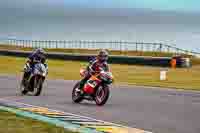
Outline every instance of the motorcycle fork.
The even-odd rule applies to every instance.
[[[33,88],[34,88],[38,87],[35,85],[37,85],[37,81],[38,77],[36,74],[32,82],[33,86]],[[31,73],[28,79],[29,86],[30,85],[32,85],[30,83],[32,78],[33,78],[34,75],[32,74]]]
[[[34,78],[34,82],[33,80],[34,84],[33,82],[34,88],[38,88],[38,84],[39,86],[38,82],[40,82],[40,81],[39,77],[40,78],[37,74]]]

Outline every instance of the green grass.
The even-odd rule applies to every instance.
[[[133,84],[140,85],[150,86],[167,87],[180,89],[199,90],[200,90],[200,77],[199,79],[200,71],[200,66],[198,65],[194,66],[191,68],[187,69],[183,68],[179,69],[168,69],[167,76],[167,80],[165,81],[160,81],[159,78],[160,70],[164,69],[163,68],[157,67],[135,66],[137,65],[127,65],[114,64],[110,65],[115,78],[115,83]],[[80,79],[79,71],[81,67],[85,67],[86,64],[87,66],[87,62],[66,61],[56,60],[48,60],[49,69],[49,73],[48,78],[53,79],[58,79],[75,80]],[[4,56],[0,56],[0,73],[9,74],[15,74],[19,75],[23,67],[25,62],[25,58],[13,57]]]
[[[19,116],[18,116],[15,114],[3,111],[0,111],[0,133],[73,133],[69,131],[67,131],[63,128],[57,127],[53,125],[46,123],[35,120],[32,119]]]

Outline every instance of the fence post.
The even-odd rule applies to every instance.
[[[160,52],[162,52],[162,44],[160,42]]]
[[[170,53],[170,47],[169,45],[167,51],[168,49],[168,53]]]
[[[24,47],[24,40],[22,40],[22,47]]]
[[[121,47],[121,55],[125,54],[123,52],[123,46],[122,42],[119,42],[119,43]],[[117,41],[116,42],[117,44]]]
[[[8,42],[9,45],[12,45],[12,40],[7,39],[9,40],[5,42]]]
[[[25,42],[25,49],[27,47],[28,41],[27,39]]]
[[[122,45],[119,43],[118,45],[114,40],[113,42],[114,44],[119,46],[119,48],[120,56],[122,53]]]
[[[32,41],[30,39],[29,41],[28,46],[30,49]]]
[[[57,45],[58,41],[56,39],[55,44],[57,50],[58,46],[57,47],[58,43]]]
[[[21,46],[20,43],[21,43],[20,40],[17,40],[17,46],[21,47],[19,46]]]
[[[80,39],[79,41],[79,46],[80,50],[82,48],[82,44]]]
[[[138,43],[136,41],[135,45],[136,43],[136,52],[138,52]]]
[[[38,42],[39,48],[42,48],[42,41],[40,39]]]
[[[23,45],[23,40],[20,40],[20,47],[24,46]]]
[[[5,41],[9,44],[7,45],[11,45],[12,44],[12,40],[7,39],[9,40]],[[4,45],[4,42],[3,43]]]
[[[139,51],[143,52],[143,43],[141,43],[141,50]]]
[[[30,44],[29,47],[32,48],[33,40],[30,40]]]
[[[39,40],[36,40],[36,48],[39,48]]]
[[[143,43],[142,41],[141,46],[141,53],[140,51],[142,57],[143,54],[143,46],[144,48]]]

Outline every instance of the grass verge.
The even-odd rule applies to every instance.
[[[200,71],[200,66],[198,65],[193,67],[189,69],[181,68],[183,69],[170,69],[172,68],[167,69],[167,80],[165,81],[160,81],[160,71],[164,69],[165,68],[155,67],[149,67],[143,66],[129,65],[111,64],[111,69],[115,77],[116,84],[117,83],[122,83],[149,86],[165,87],[181,89],[198,90],[200,90],[200,77],[199,79]],[[49,73],[48,78],[53,79],[77,80],[81,79],[80,78],[79,73],[80,68],[86,66],[87,62],[68,61],[54,60],[48,60],[49,69]],[[0,73],[9,74],[15,74],[19,75],[23,67],[25,62],[25,58],[14,57],[4,56],[0,56]]]
[[[63,128],[57,127],[54,125],[53,125],[46,123],[35,120],[32,119],[19,116],[18,116],[15,114],[4,111],[0,111],[0,133],[72,133],[74,132],[67,131]]]

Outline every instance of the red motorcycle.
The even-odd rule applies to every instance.
[[[105,104],[107,101],[109,97],[110,93],[110,89],[109,85],[113,83],[114,78],[111,72],[108,72],[102,71],[98,73],[91,76],[89,80],[87,81],[81,91],[79,88],[80,84],[80,81],[76,83],[73,89],[72,94],[72,99],[75,103],[79,103],[84,100],[95,101],[97,105],[101,106]],[[81,77],[84,77],[86,75],[87,71],[84,69],[80,69],[80,73]]]

